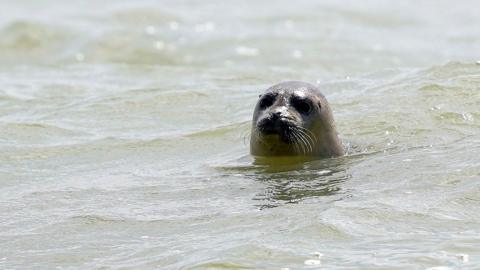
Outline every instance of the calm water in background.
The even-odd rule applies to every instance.
[[[121,1],[85,1],[81,3],[48,0],[42,1],[0,1],[0,269],[389,269],[480,269],[480,62],[480,7],[477,1],[341,1]],[[290,78],[318,83],[334,109],[337,126],[343,140],[358,149],[346,157],[312,162],[280,171],[253,165],[248,153],[249,122],[258,94],[270,85]],[[324,255],[316,261],[315,251]]]

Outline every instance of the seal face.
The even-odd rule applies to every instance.
[[[316,86],[308,83],[296,81],[289,81],[277,84],[269,88],[261,95],[256,105],[253,116],[250,149],[251,155],[264,157],[275,156],[331,157],[343,155],[344,149],[338,137],[329,104]]]

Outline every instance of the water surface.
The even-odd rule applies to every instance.
[[[57,0],[1,2],[0,37],[0,269],[385,269],[477,269],[480,261],[480,90],[480,9],[476,1],[403,1],[399,3],[379,1],[261,1],[228,2],[224,1],[85,1],[75,4]],[[332,105],[341,139],[356,150],[344,157],[303,163],[299,166],[276,169],[253,164],[248,152],[248,135],[253,107],[260,93],[271,84],[292,79],[317,83]]]

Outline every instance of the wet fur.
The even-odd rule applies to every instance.
[[[307,83],[294,81],[289,81],[278,84],[271,87],[266,90],[257,103],[253,117],[250,144],[250,150],[252,155],[265,157],[272,156],[298,156],[321,157],[330,157],[339,156],[344,154],[343,146],[338,137],[335,126],[330,107],[326,99],[315,86]],[[296,110],[289,101],[293,95],[299,95],[310,101],[313,105],[312,111],[307,114],[303,114]],[[280,119],[281,125],[277,124],[276,128],[276,132],[267,132],[264,128],[265,122],[272,118],[273,114],[277,114],[281,113]],[[276,95],[275,102],[267,108],[260,107],[260,101],[265,94]]]

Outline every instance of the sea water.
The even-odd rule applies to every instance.
[[[217,1],[31,1],[0,1],[0,269],[423,269],[477,269],[480,264],[480,6],[477,1]],[[255,164],[249,154],[248,136],[253,109],[259,95],[270,85],[287,80],[302,80],[317,84],[330,102],[341,139],[352,150],[344,157],[307,162],[275,169]]]

